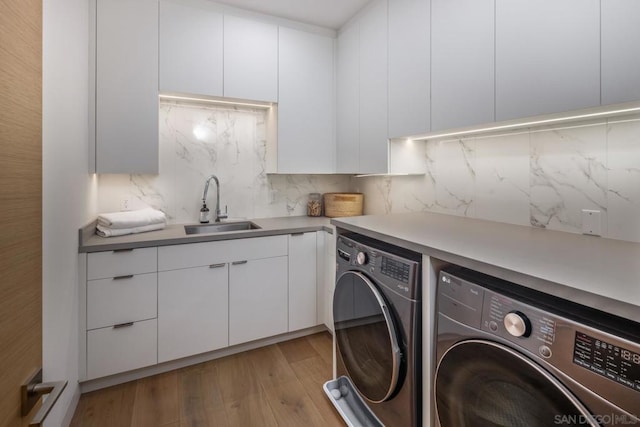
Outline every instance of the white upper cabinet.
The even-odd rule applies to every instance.
[[[427,133],[430,129],[430,30],[428,24],[430,20],[430,5],[429,0],[393,0],[389,2],[388,19],[388,61],[389,65],[388,136],[392,138]]]
[[[278,26],[228,15],[224,15],[224,97],[273,102],[278,101]]]
[[[640,49],[638,45],[640,41],[640,27],[639,23],[640,11],[640,3],[636,0],[607,0],[601,2],[602,18],[602,105],[640,100]]]
[[[431,83],[431,130],[438,130],[494,122],[495,118],[494,98],[495,92],[494,48],[495,38],[494,18],[495,8],[494,0],[432,0]],[[538,22],[536,30],[541,29]]]
[[[496,121],[578,109],[600,105],[600,0],[496,0]],[[469,67],[476,67],[471,62]]]
[[[173,92],[214,96],[223,96],[223,17],[221,13],[163,0],[160,3],[160,26],[159,30],[160,38],[159,44],[160,48],[160,70],[159,83],[161,92]]]
[[[387,5],[387,0],[374,0],[373,6],[360,17],[360,44],[359,58],[360,80],[359,100],[360,104],[359,130],[360,144],[360,164],[358,172],[363,173],[387,173],[388,141],[388,80]]]
[[[277,169],[279,173],[335,173],[334,80],[334,38],[287,28],[279,27],[278,118],[278,164]]]
[[[337,83],[336,106],[337,117],[336,122],[337,135],[336,158],[336,168],[338,173],[349,173],[358,171],[359,167],[359,72],[359,26],[357,22],[340,32],[337,42]]]
[[[158,0],[97,0],[96,18],[95,123],[95,168],[97,173],[158,173],[158,113],[159,109],[158,94]]]
[[[337,173],[387,173],[388,100],[387,9],[387,0],[375,0],[357,18],[341,31],[338,38],[337,59]]]

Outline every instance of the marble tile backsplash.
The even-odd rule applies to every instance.
[[[640,242],[640,115],[629,117],[578,123],[569,125],[540,127],[523,131],[454,140],[425,142],[422,150],[426,174],[422,176],[352,177],[351,190],[365,192],[365,214],[417,211],[429,211],[578,233],[582,233],[582,209],[600,210],[602,235],[610,238]]]
[[[221,187],[220,202],[223,210],[227,205],[229,218],[251,218],[305,215],[308,194],[312,192],[324,192],[348,191],[350,183],[347,175],[267,175],[265,171],[266,125],[264,110],[235,108],[168,102],[162,102],[160,108],[159,175],[100,175],[98,181],[98,206],[100,212],[120,211],[122,200],[128,199],[131,209],[149,206],[159,209],[166,213],[171,223],[192,223],[198,221],[205,181],[207,176],[214,174],[219,178]],[[208,195],[208,206],[213,212],[215,203],[215,186],[212,180]]]

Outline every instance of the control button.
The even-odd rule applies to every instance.
[[[516,337],[528,337],[531,332],[531,325],[529,320],[523,313],[516,311],[510,311],[504,318],[504,325],[509,334]]]
[[[539,347],[539,352],[541,356],[545,358],[549,358],[552,356],[552,352],[550,348],[548,346],[544,345],[543,345]]]
[[[496,332],[498,330],[498,326],[497,322],[496,322],[492,320],[492,321],[489,322],[489,329],[494,332]]]
[[[362,252],[358,252],[356,257],[356,261],[358,265],[365,265],[368,261],[368,257],[366,253]]]

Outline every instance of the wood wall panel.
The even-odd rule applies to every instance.
[[[0,426],[18,426],[24,423],[20,416],[20,384],[42,365],[42,167],[42,2],[34,0],[0,0],[0,367]]]

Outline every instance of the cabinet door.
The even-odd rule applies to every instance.
[[[389,138],[414,135],[428,132],[430,128],[430,30],[426,23],[430,22],[430,5],[429,0],[391,0],[389,4],[388,30],[389,78],[389,103],[388,107],[389,121]]]
[[[248,20],[228,15],[224,15],[224,97],[273,102],[277,102],[278,68],[278,27],[274,25]]]
[[[160,1],[160,22],[159,35],[160,56],[159,83],[161,92],[172,92],[216,96],[223,96],[223,19],[222,14],[169,1],[164,0]]]
[[[520,0],[496,0],[496,117],[498,121],[596,106],[600,104],[600,0],[540,0],[536,1]]]
[[[96,173],[158,173],[158,0],[97,0],[96,43]]]
[[[494,122],[495,71],[494,66],[495,5],[493,0],[432,0],[432,50],[431,81],[432,89],[431,120],[432,130],[438,130]]]
[[[278,120],[278,173],[331,173],[335,171],[334,161],[335,153],[334,112],[334,38],[281,27],[279,31]]]
[[[360,160],[359,173],[387,173],[388,137],[388,104],[387,87],[388,75],[387,66],[388,62],[387,47],[387,0],[374,0],[374,5],[360,18],[360,43],[359,66],[360,85],[359,98],[360,110],[359,125],[360,147],[359,152]]]
[[[602,105],[640,100],[640,50],[637,45],[640,40],[640,26],[638,22],[640,15],[640,3],[636,0],[607,0],[601,2],[602,12]]]
[[[244,261],[238,261],[231,264],[229,278],[229,344],[233,345],[284,333],[288,331],[287,272],[287,256]]]
[[[337,114],[336,127],[337,131],[336,152],[336,169],[338,173],[353,173],[359,171],[359,94],[360,90],[359,83],[359,24],[355,22],[340,33],[337,42],[337,81],[336,108]]]
[[[228,346],[228,264],[222,263],[209,266],[161,272],[158,275],[158,359],[159,363],[210,351]]]
[[[288,268],[289,274],[288,281],[289,293],[288,291],[289,332],[317,325],[317,318],[316,307],[317,299],[316,295],[317,291],[316,284],[317,280],[316,261],[316,247],[317,241],[316,232],[293,234],[289,236],[289,264]]]

